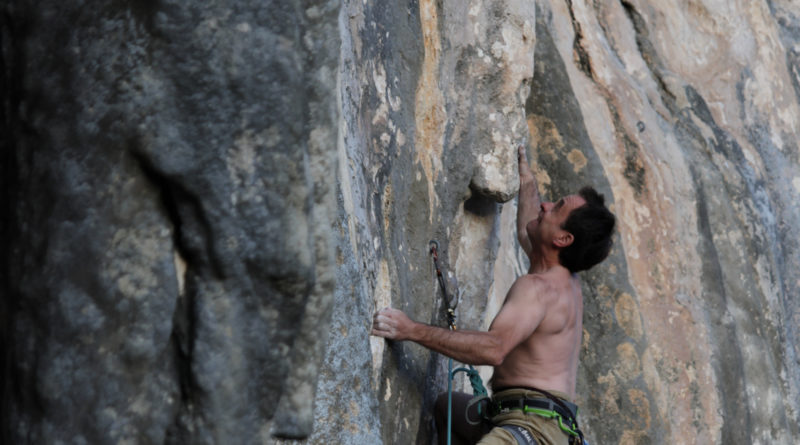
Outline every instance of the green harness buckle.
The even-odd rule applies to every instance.
[[[550,419],[557,419],[558,423],[560,429],[566,433],[572,436],[579,436],[579,433],[574,429],[574,425],[570,426],[565,425],[563,417],[558,413],[556,411],[548,410],[526,406],[521,409],[526,414],[531,413]]]

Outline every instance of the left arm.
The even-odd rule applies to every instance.
[[[538,296],[540,292],[538,279],[531,276],[523,276],[518,279],[510,289],[503,307],[494,320],[488,332],[464,330],[454,331],[413,321],[402,311],[390,307],[375,313],[373,325],[372,335],[398,340],[410,340],[450,357],[460,362],[476,365],[485,365],[500,366],[510,351],[531,335],[544,317],[546,308]]]
[[[416,322],[412,320],[402,311],[392,308],[385,308],[375,314],[371,334],[393,340],[409,340],[420,344],[425,347],[448,356],[460,362],[476,365],[491,365],[495,366],[502,361],[496,354],[502,342],[500,338],[488,332],[461,330],[452,331],[448,329]]]

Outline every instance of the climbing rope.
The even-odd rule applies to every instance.
[[[469,378],[473,391],[473,398],[468,404],[465,414],[467,422],[474,425],[480,423],[480,419],[474,422],[467,416],[468,408],[477,403],[488,398],[488,392],[484,386],[478,371],[472,366],[458,368],[453,371],[453,359],[449,357],[448,366],[448,401],[447,424],[447,444],[451,445],[452,429],[452,383],[457,372],[465,372]],[[446,307],[446,313],[449,330],[456,331],[456,317],[455,310],[460,300],[460,298],[457,291],[455,297],[451,299],[448,295],[447,289],[444,277],[438,262],[438,257],[439,243],[435,240],[431,240],[429,245],[435,268],[438,282],[442,292]],[[481,414],[480,404],[478,407],[478,413]]]

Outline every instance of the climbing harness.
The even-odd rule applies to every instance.
[[[484,386],[478,371],[471,365],[453,370],[453,359],[449,357],[448,366],[448,403],[447,426],[447,444],[451,445],[452,429],[452,383],[457,373],[462,372],[466,373],[470,380],[471,385],[473,389],[473,399],[469,402],[468,407],[488,399],[488,392]],[[435,240],[431,240],[429,244],[430,250],[430,255],[432,256],[438,280],[446,306],[447,320],[450,330],[456,331],[456,317],[455,310],[460,300],[458,291],[452,299],[448,296],[445,280],[438,261],[439,243]],[[480,423],[481,419],[474,421],[466,417],[466,421],[474,425]],[[478,413],[481,414],[481,406],[478,404]],[[465,412],[465,417],[468,410],[468,408]]]
[[[515,410],[519,410],[526,414],[535,414],[542,417],[556,420],[560,429],[570,437],[570,443],[579,444],[586,444],[585,440],[576,420],[577,406],[561,399],[547,391],[531,387],[520,387],[542,394],[543,398],[518,397],[494,401],[489,406],[491,416]],[[498,388],[498,392],[504,390]]]
[[[560,427],[570,438],[570,443],[588,445],[576,421],[577,408],[573,404],[571,408],[562,400],[546,391],[535,388],[529,388],[544,395],[547,399],[532,399],[528,398],[516,399],[511,407],[508,400],[488,404],[487,409],[481,410],[481,402],[490,401],[487,391],[477,370],[470,365],[453,369],[453,359],[449,357],[448,366],[447,444],[451,445],[452,431],[452,384],[456,374],[460,372],[466,373],[470,380],[474,397],[468,403],[465,413],[466,420],[469,424],[476,425],[489,418],[488,413],[489,408],[502,412],[512,409],[519,409],[526,413],[533,413],[547,418],[556,419]],[[439,243],[432,239],[429,243],[429,252],[432,257],[439,285],[441,289],[446,307],[446,316],[449,329],[453,331],[457,330],[455,310],[460,300],[459,291],[453,298],[449,297],[444,276],[439,265]],[[520,445],[533,444],[537,443],[524,428],[506,425],[500,426],[510,433]],[[478,412],[481,417],[476,421],[472,421],[468,416],[469,408],[478,403]]]

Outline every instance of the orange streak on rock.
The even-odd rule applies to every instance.
[[[415,144],[417,156],[417,160],[422,166],[428,182],[430,213],[429,217],[432,222],[434,203],[439,200],[435,192],[435,182],[442,167],[441,163],[446,116],[444,98],[438,83],[439,58],[441,51],[441,39],[438,27],[438,10],[435,0],[421,0],[420,5],[420,15],[424,47],[424,58],[422,68],[422,72],[415,96]]]

